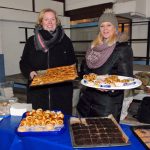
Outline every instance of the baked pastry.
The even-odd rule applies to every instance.
[[[26,132],[27,130],[25,126],[19,126],[18,128],[18,132]]]
[[[61,82],[69,80],[74,80],[77,76],[78,78],[76,67],[76,65],[71,65],[69,66],[65,66],[53,68],[48,69],[44,71],[42,71],[44,72],[40,74],[40,73],[36,76],[34,78],[31,84],[31,86],[35,86],[39,85],[50,84]]]
[[[46,130],[50,131],[53,130],[54,130],[54,126],[52,124],[48,124],[47,126],[46,124]]]
[[[54,130],[56,126],[59,127],[57,126],[62,126],[63,128],[64,122],[64,116],[61,111],[56,112],[54,111],[50,111],[48,110],[44,111],[41,109],[36,109],[38,110],[34,110],[26,112],[26,117],[22,119],[18,128],[19,133],[20,132],[31,131],[42,131],[40,130],[45,131]]]

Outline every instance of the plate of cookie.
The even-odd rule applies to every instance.
[[[45,111],[41,109],[36,109],[38,110],[27,111],[29,112],[24,113],[20,122],[19,125],[16,130],[17,134],[17,135],[22,136],[31,136],[52,135],[56,135],[63,132],[65,127],[64,118],[64,114],[60,111],[55,111],[45,110]]]
[[[113,90],[118,90],[133,89],[138,87],[143,83],[140,80],[135,78],[123,76],[113,75],[99,75],[92,73],[90,74],[84,75],[82,81],[81,79],[81,84],[88,87],[100,89]]]

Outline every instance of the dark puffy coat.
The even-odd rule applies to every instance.
[[[124,96],[124,91],[122,90],[103,92],[100,91],[92,88],[87,88],[82,91],[77,108],[80,114],[85,117],[91,117],[100,116],[102,117],[110,115],[108,114],[113,114],[117,121],[119,121],[122,107],[122,104]],[[96,69],[89,69],[86,65],[86,73],[95,73],[99,75],[103,75],[108,74],[112,75],[133,76],[133,64],[132,66],[133,60],[133,53],[131,48],[129,47],[127,42],[123,42],[121,43],[117,42],[114,50],[112,54],[104,64],[104,65]]]
[[[30,72],[33,71],[44,70],[48,68],[58,67],[61,66],[70,65],[76,63],[76,60],[71,40],[66,36],[66,33],[61,41],[62,42],[57,43],[51,48],[49,48],[49,50],[46,54],[42,51],[38,51],[35,49],[34,42],[34,36],[31,36],[27,41],[26,45],[25,45],[22,57],[21,56],[20,67],[21,71],[25,77],[29,79],[30,77]],[[55,84],[47,86],[42,86],[31,88],[30,89],[28,85],[27,96],[27,101],[28,103],[32,103],[34,109],[40,108],[47,109],[61,109],[64,113],[71,114],[72,108],[72,104],[73,86],[72,82],[66,82],[64,83]],[[43,35],[45,34],[43,31]],[[29,84],[30,84],[30,80],[29,80]],[[45,37],[47,36],[46,34]]]

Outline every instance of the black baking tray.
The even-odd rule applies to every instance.
[[[120,126],[116,121],[112,115],[107,116],[109,117],[97,117],[83,118],[79,118],[81,119],[77,118],[77,117],[75,118],[79,119],[79,124],[80,122],[81,124],[80,119],[84,121],[84,119],[96,119],[107,118],[111,120],[112,120],[113,124],[114,122],[115,127],[117,127],[122,135],[122,136],[126,141],[123,143],[105,143],[89,144],[82,144],[84,145],[76,144],[75,141],[74,137],[75,135],[73,133],[73,129],[71,125],[72,123],[71,124],[71,119],[70,117],[69,123],[69,127],[71,139],[72,145],[74,148],[87,148],[102,147],[107,147],[122,146],[126,146],[131,144],[131,143],[128,137],[124,132]]]
[[[146,149],[150,149],[146,144],[140,137],[140,135],[139,137],[135,131],[137,129],[149,129],[150,131],[150,125],[140,125],[138,126],[132,126],[131,129],[134,134],[144,146]],[[150,144],[150,141],[149,142]]]

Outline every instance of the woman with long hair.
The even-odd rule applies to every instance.
[[[86,55],[86,73],[94,73],[100,75],[115,75],[128,76],[132,77],[133,75],[133,53],[131,48],[128,44],[128,39],[126,34],[119,34],[118,31],[118,22],[116,17],[113,13],[111,9],[106,9],[99,19],[98,28],[99,26],[99,32],[96,38],[92,43],[90,48],[87,50]],[[79,100],[77,107],[78,112],[84,117],[94,117],[98,116],[103,117],[107,116],[111,113],[116,119],[119,123],[124,95],[124,91],[122,90],[109,91],[107,90],[99,90],[92,88],[87,87],[85,90],[82,90],[80,99]]]

